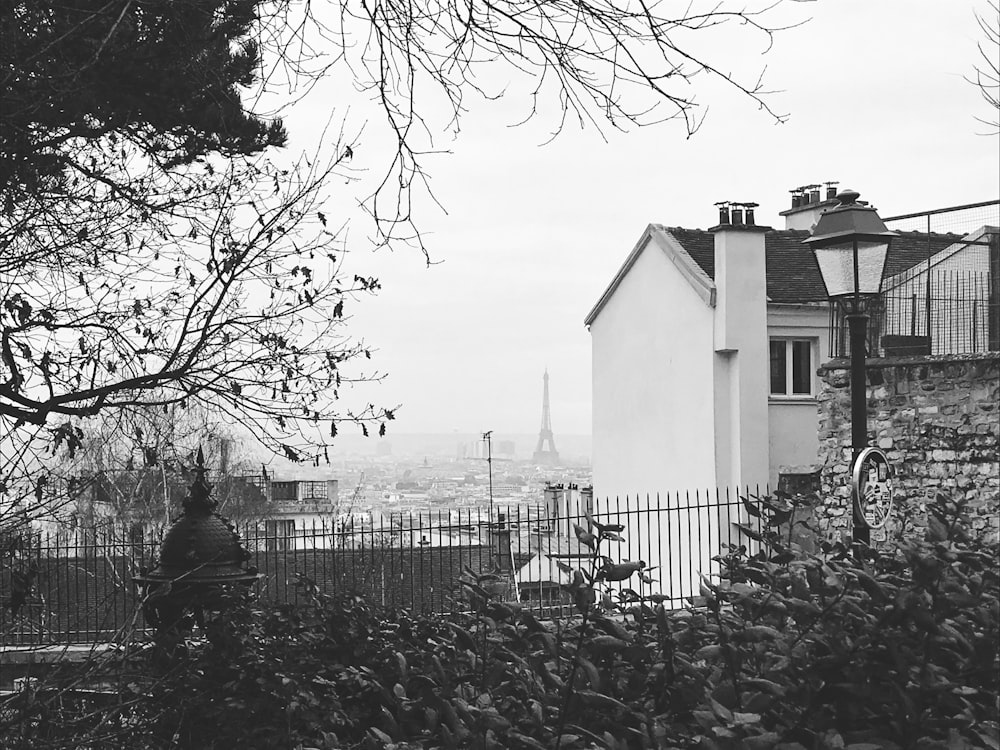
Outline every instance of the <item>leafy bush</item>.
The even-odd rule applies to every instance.
[[[207,642],[158,671],[152,662],[123,688],[121,705],[100,712],[101,747],[158,748],[467,748],[472,749],[683,748],[752,749],[998,748],[1000,582],[996,544],[968,537],[960,504],[941,498],[932,510],[926,538],[859,562],[843,546],[826,546],[816,554],[804,554],[793,544],[796,504],[788,498],[768,498],[762,505],[757,550],[726,549],[722,580],[704,581],[700,607],[674,612],[630,589],[612,593],[610,583],[653,574],[640,562],[614,564],[602,551],[622,530],[590,520],[576,532],[593,554],[570,586],[579,616],[547,623],[496,596],[490,581],[471,572],[462,579],[473,612],[445,617],[415,617],[405,612],[383,612],[357,597],[327,597],[302,580],[308,604],[271,610],[244,607],[208,623]],[[33,739],[77,747],[98,746],[78,725],[49,714],[43,731],[35,721]],[[30,722],[8,724],[5,746],[18,747]]]

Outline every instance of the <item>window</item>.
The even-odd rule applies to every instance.
[[[269,551],[282,551],[294,549],[295,524],[293,520],[289,519],[265,520],[265,531],[266,549]]]
[[[301,481],[303,499],[308,500],[327,500],[327,483],[324,481]]]
[[[271,486],[273,500],[277,502],[295,502],[297,499],[296,482],[292,481],[274,481]]]
[[[771,396],[807,397],[813,394],[812,384],[814,367],[812,362],[813,340],[780,339],[770,339],[770,392]]]

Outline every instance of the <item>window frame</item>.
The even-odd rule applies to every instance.
[[[785,402],[791,401],[816,400],[816,371],[818,339],[814,337],[790,336],[768,336],[768,399]],[[809,355],[808,378],[809,391],[800,393],[792,392],[794,381],[794,343],[801,343],[806,344]],[[771,346],[773,342],[782,342],[786,345],[784,350],[785,368],[785,392],[772,392],[771,371]]]

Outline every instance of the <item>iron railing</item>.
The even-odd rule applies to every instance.
[[[939,271],[914,275],[890,287],[868,306],[867,356],[878,356],[976,353],[1000,350],[1000,292],[995,274],[988,271]],[[845,308],[840,304],[831,306],[830,325],[830,357],[850,357]]]
[[[1000,223],[1000,200],[990,200],[887,217],[883,219],[889,229],[902,232],[913,231],[924,233],[927,243],[926,261],[895,277],[885,279],[883,295],[869,306],[869,325],[866,340],[867,356],[877,356],[974,353],[1000,350],[1000,240],[995,229]],[[850,357],[845,311],[840,305],[832,305],[830,315],[830,357]],[[932,240],[943,233],[955,234],[954,244],[962,252],[935,258]]]
[[[494,573],[504,584],[503,596],[548,617],[572,603],[567,589],[572,569],[587,565],[591,550],[578,540],[573,525],[588,523],[582,515],[554,516],[542,507],[518,505],[487,510],[475,508],[386,515],[378,527],[346,528],[341,524],[312,524],[304,526],[247,525],[239,531],[260,578],[255,590],[262,603],[298,603],[307,595],[295,582],[303,575],[325,593],[357,592],[382,605],[427,613],[468,609],[458,578],[465,572]],[[109,527],[46,535],[26,532],[10,536],[0,553],[0,645],[120,642],[144,635],[139,596],[131,578],[153,565],[158,541],[129,538]],[[757,527],[757,520],[746,513],[745,502],[757,503],[758,493],[747,490],[740,493],[720,491],[593,500],[592,519],[624,526],[621,542],[611,542],[601,551],[615,561],[644,560],[651,569],[651,584],[638,578],[615,584],[618,589],[631,588],[639,594],[662,594],[668,606],[683,607],[699,594],[700,575],[718,576],[720,563],[712,559],[726,550],[725,544],[752,546],[753,541],[735,522]]]

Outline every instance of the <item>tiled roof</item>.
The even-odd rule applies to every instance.
[[[826,291],[813,255],[802,242],[810,233],[803,230],[771,230],[765,236],[767,295],[771,301],[779,303],[826,301]],[[960,241],[961,235],[911,232],[901,232],[891,245],[884,273],[885,277],[893,276],[927,260],[929,252],[933,255]],[[710,231],[660,226],[662,230],[672,235],[699,267],[714,281],[714,236]]]

